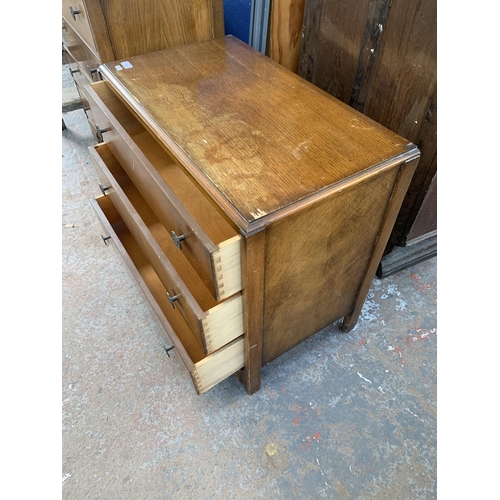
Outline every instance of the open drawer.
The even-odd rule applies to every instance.
[[[217,300],[229,297],[242,289],[241,254],[242,238],[235,227],[222,215],[185,172],[173,159],[108,86],[107,82],[103,81],[85,87],[96,124],[99,133],[138,190],[148,201],[151,208],[165,228],[177,247],[184,255]]]
[[[243,299],[240,292],[221,302],[217,302],[198,275],[190,265],[183,253],[178,251],[164,226],[158,219],[109,149],[105,142],[89,149],[95,165],[103,194],[109,197],[144,255],[166,290],[166,297],[172,308],[179,310],[206,354],[212,353],[244,333],[243,312]]]
[[[114,242],[116,247],[156,313],[177,353],[191,374],[196,391],[201,394],[239,370],[244,367],[244,338],[241,336],[210,355],[204,353],[193,333],[178,310],[171,307],[166,295],[166,290],[159,278],[145,256],[108,196],[102,196],[90,201],[100,219],[103,226]]]

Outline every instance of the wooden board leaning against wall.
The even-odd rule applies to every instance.
[[[405,2],[394,2],[390,0],[362,0],[342,1],[306,0],[303,27],[303,40],[298,74],[354,108],[416,144],[423,155],[403,203],[386,251],[387,255],[396,245],[405,246],[409,239],[435,233],[437,214],[435,201],[429,218],[429,203],[426,203],[427,225],[419,224],[418,231],[414,225],[437,169],[437,0],[409,0]]]
[[[422,239],[435,238],[437,227],[437,207],[435,194],[437,163],[437,11],[436,0],[410,0],[406,2],[394,2],[390,0],[352,0],[348,2],[340,0],[273,0],[270,21],[269,56],[276,61],[342,101],[416,144],[423,155],[402,206],[385,252],[386,256],[398,246],[405,246]],[[426,243],[424,251],[430,256],[436,251],[432,244]]]

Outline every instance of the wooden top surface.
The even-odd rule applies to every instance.
[[[130,58],[101,66],[101,71],[113,88],[151,128],[182,165],[221,206],[230,217],[247,233],[280,215],[278,211],[289,210],[303,200],[312,200],[332,187],[345,184],[357,176],[398,163],[419,154],[415,146],[280,66],[234,37],[229,37],[186,45]]]

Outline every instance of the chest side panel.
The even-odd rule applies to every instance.
[[[393,188],[400,167],[396,166],[374,177],[362,181],[266,228],[266,238],[263,363],[267,363],[325,327],[349,313],[372,252]]]

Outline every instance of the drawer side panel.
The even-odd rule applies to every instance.
[[[205,392],[232,374],[244,367],[244,340],[242,336],[220,350],[196,364],[195,370],[192,373],[193,380],[197,390],[200,394]]]

